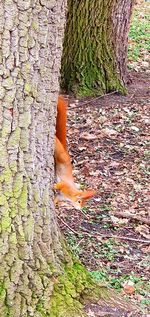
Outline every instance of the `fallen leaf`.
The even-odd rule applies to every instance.
[[[150,235],[149,226],[147,225],[138,225],[135,229],[136,232],[138,232],[144,237],[148,239],[150,239]]]
[[[81,133],[80,136],[81,139],[89,140],[93,140],[97,139],[97,136],[93,134],[87,133],[89,132],[83,132],[85,133]]]
[[[141,248],[142,252],[146,254],[150,254],[150,244],[149,246]]]
[[[92,176],[97,176],[101,173],[100,172],[99,170],[95,170],[97,171],[93,171],[89,172],[89,175]]]
[[[88,149],[87,148],[83,146],[84,147],[79,147],[77,148],[81,151]]]
[[[122,284],[123,288],[123,289],[125,293],[130,295],[134,294],[135,290],[134,283],[131,281],[126,281]]]
[[[131,129],[136,132],[139,132],[139,128],[135,126],[131,126]]]
[[[108,128],[105,128],[101,130],[101,134],[104,136],[111,138],[117,135],[118,133],[116,130]]]
[[[141,63],[143,68],[145,68],[143,69],[149,68],[149,62],[145,61],[141,61],[143,62]]]

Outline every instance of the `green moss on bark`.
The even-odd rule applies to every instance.
[[[19,208],[24,210],[27,209],[27,198],[28,192],[27,183],[24,183],[22,187],[22,189],[20,195],[18,199],[18,204]]]
[[[6,296],[6,291],[5,287],[3,283],[0,283],[0,315],[1,317],[5,317],[9,316],[8,313],[9,312],[8,308],[5,304]]]
[[[4,285],[2,284],[0,284],[0,305],[1,307],[4,302],[6,294],[6,290],[4,289]]]
[[[83,309],[84,302],[86,298],[91,299],[97,299],[101,297],[101,289],[95,283],[92,279],[90,275],[86,270],[83,265],[79,262],[75,261],[74,264],[69,264],[65,265],[64,270],[64,274],[63,274],[55,280],[54,290],[51,298],[50,299],[50,311],[47,315],[44,308],[44,303],[38,304],[37,309],[41,314],[42,317],[46,316],[49,317],[87,317]]]
[[[13,185],[13,195],[16,199],[17,198],[21,195],[23,184],[23,174],[21,173],[17,173],[14,180]]]
[[[64,274],[59,277],[55,284],[53,294],[51,298],[50,299],[50,313],[47,315],[45,311],[44,306],[42,302],[38,305],[37,310],[38,311],[42,314],[42,317],[46,316],[51,317],[84,317],[86,316],[83,311],[83,306],[80,301],[80,297],[81,293],[87,285],[88,287],[90,283],[88,282],[87,273],[84,268],[80,264],[76,263],[72,266],[70,265],[65,266],[64,270]]]
[[[113,31],[113,24],[110,18],[114,3],[108,0],[104,1],[90,1],[86,0],[83,2],[68,0],[68,11],[67,22],[65,34],[62,60],[61,77],[61,87],[67,91],[72,91],[75,95],[84,96],[100,95],[110,91],[117,91],[122,93],[126,92],[124,85],[120,79],[117,70],[114,51],[112,43]]]
[[[20,131],[21,131],[19,127],[17,127],[13,132],[12,131],[8,141],[8,146],[7,144],[8,149],[16,147],[18,147],[19,142],[20,138]]]

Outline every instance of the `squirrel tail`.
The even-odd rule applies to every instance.
[[[56,127],[56,135],[59,140],[63,146],[66,151],[67,151],[67,140],[66,136],[67,132],[66,130],[67,130],[66,126],[67,120],[67,105],[68,107],[66,100],[61,96],[58,97],[57,110]]]

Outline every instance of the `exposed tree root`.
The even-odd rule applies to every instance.
[[[98,311],[102,311],[101,310],[103,306],[103,315],[96,315],[95,313],[95,317],[98,316],[111,316],[115,317],[126,316],[138,316],[139,309],[138,308],[134,303],[125,301],[125,300],[121,298],[121,295],[118,295],[114,290],[110,290],[105,286],[98,286],[97,284],[96,288],[98,289],[97,291],[97,295],[94,297],[97,297],[97,301],[93,299],[92,300],[93,302],[89,304],[90,300],[90,296],[85,297],[84,301],[85,305],[86,312],[88,312],[87,307],[92,306],[90,305],[95,304],[97,307]],[[89,314],[87,315],[91,317]]]
[[[138,221],[144,223],[148,225],[150,225],[150,218],[140,217],[141,216],[134,214],[136,215],[132,215],[131,213],[129,214],[124,212],[120,212],[119,210],[119,212],[115,211],[113,211],[113,214],[118,217],[121,218],[125,218]]]

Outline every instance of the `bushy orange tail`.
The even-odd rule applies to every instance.
[[[55,158],[56,174],[58,182],[54,187],[57,191],[58,190],[61,195],[63,200],[65,200],[69,201],[73,204],[75,208],[79,209],[83,207],[87,199],[89,199],[95,194],[95,190],[87,190],[83,191],[78,189],[74,181],[72,169],[71,159],[67,149],[66,134],[67,112],[67,103],[62,96],[58,96],[57,112],[56,131],[55,146],[55,150],[54,152]]]
[[[59,140],[63,146],[66,151],[67,149],[67,143],[66,138],[67,130],[66,132],[67,115],[67,103],[63,97],[61,96],[58,97],[57,110],[56,127],[56,135]]]

